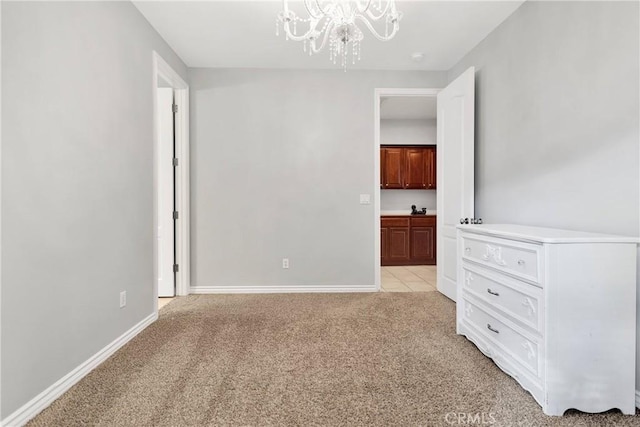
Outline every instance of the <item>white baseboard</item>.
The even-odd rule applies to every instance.
[[[279,285],[275,286],[191,286],[190,290],[191,294],[242,294],[265,293],[337,293],[360,292],[377,292],[375,285],[367,286],[296,286]]]
[[[640,408],[640,391],[638,390],[636,390],[635,393],[635,403],[637,408]]]
[[[158,315],[156,312],[148,316],[73,370],[3,420],[0,425],[6,427],[13,427],[22,426],[51,404],[55,400],[108,358],[120,348],[157,319]]]

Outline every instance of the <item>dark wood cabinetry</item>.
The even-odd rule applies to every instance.
[[[435,216],[412,217],[408,216],[383,216],[381,220],[381,262],[382,266],[403,265],[417,265],[421,264],[434,265],[436,261],[435,251],[436,245],[435,234],[436,220]]]
[[[403,178],[404,172],[405,154],[403,148],[385,148],[383,157],[385,162],[382,164],[381,175],[383,178],[381,188],[388,189],[402,189],[404,183]]]
[[[412,217],[411,220],[410,231],[411,249],[411,259],[417,262],[421,262],[425,264],[435,264],[435,235],[436,217]]]
[[[422,148],[405,148],[404,188],[409,189],[422,189],[426,188],[426,176],[425,174],[427,167],[425,159],[426,157],[426,150]]]
[[[382,258],[388,260],[391,264],[387,265],[400,265],[404,264],[410,260],[410,221],[408,217],[383,217],[381,221],[381,246]]]
[[[435,146],[431,146],[424,149],[425,157],[425,163],[424,161],[425,169],[425,187],[428,189],[436,189],[436,159],[437,159]]]
[[[381,175],[381,182],[380,184],[382,189],[436,189],[436,150],[435,146],[382,146],[380,155]]]

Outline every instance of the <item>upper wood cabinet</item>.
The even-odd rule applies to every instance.
[[[404,188],[409,189],[426,189],[426,171],[427,167],[426,162],[426,150],[422,148],[405,148]]]
[[[383,181],[384,186],[381,188],[390,189],[402,189],[404,184],[403,180],[405,159],[404,148],[389,147],[384,149],[384,165],[381,172],[384,178]]]
[[[382,189],[436,189],[436,175],[435,171],[436,155],[436,150],[435,146],[383,146],[380,153],[381,177],[381,182],[380,184]]]
[[[437,164],[436,148],[434,145],[429,147],[425,148],[425,179],[426,189],[436,189],[436,162]]]

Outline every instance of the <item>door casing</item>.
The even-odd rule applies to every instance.
[[[157,233],[158,221],[158,191],[171,191],[171,189],[159,189],[159,151],[158,118],[156,109],[157,99],[156,89],[161,78],[174,89],[174,97],[178,110],[175,116],[175,154],[179,164],[176,168],[175,191],[175,199],[176,209],[179,213],[179,218],[176,224],[175,246],[176,252],[176,263],[180,266],[176,276],[176,296],[182,296],[190,294],[190,234],[189,191],[190,186],[189,179],[189,86],[155,50],[152,55],[153,69],[152,85],[154,112],[153,130],[154,140],[154,225],[154,290],[153,294],[155,311],[157,314],[158,290],[158,237]]]
[[[374,142],[373,146],[374,164],[374,172],[373,203],[374,207],[373,211],[374,219],[374,258],[374,278],[376,290],[380,292],[381,286],[381,242],[380,231],[381,227],[380,214],[380,136],[380,106],[381,98],[386,97],[436,97],[441,88],[376,88],[374,91]]]

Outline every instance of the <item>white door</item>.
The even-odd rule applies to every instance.
[[[474,109],[475,68],[471,67],[437,95],[437,276],[437,287],[439,291],[456,302],[457,255],[456,234],[456,225],[460,224],[460,218],[474,218]]]
[[[175,296],[174,275],[173,269],[174,261],[174,222],[173,218],[174,204],[174,179],[173,175],[174,137],[173,88],[157,88],[158,125],[159,145],[157,154],[159,167],[158,174],[158,228],[157,232],[158,240],[158,297],[170,297]]]

